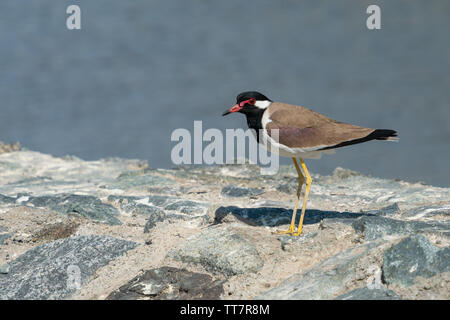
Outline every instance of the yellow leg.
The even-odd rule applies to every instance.
[[[297,195],[297,199],[295,207],[292,215],[291,222],[289,229],[285,231],[280,231],[276,233],[278,234],[294,234],[295,228],[295,222],[296,214],[298,207],[300,199],[301,191],[302,186],[304,182],[304,177],[297,162],[296,158],[292,158],[298,174],[298,182]]]
[[[306,177],[306,186],[305,193],[301,215],[300,221],[298,227],[297,232],[292,235],[297,236],[298,236],[302,233],[303,223],[304,216],[308,199],[309,194],[312,181],[311,177],[306,166],[304,162],[301,158],[299,158],[302,168]]]

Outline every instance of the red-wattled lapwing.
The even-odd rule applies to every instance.
[[[236,112],[243,113],[246,117],[249,128],[256,130],[258,141],[262,141],[258,135],[262,133],[267,144],[277,147],[279,155],[292,158],[298,174],[297,200],[293,213],[289,229],[278,233],[291,234],[297,236],[301,234],[306,206],[312,180],[305,164],[302,158],[320,158],[322,153],[332,153],[334,149],[373,140],[397,140],[397,134],[395,130],[366,128],[337,121],[303,107],[272,101],[261,93],[253,91],[240,93],[236,99],[236,104],[222,115],[224,116]],[[306,177],[306,187],[300,220],[297,231],[295,233],[295,218],[300,199],[301,190]],[[276,136],[274,129],[278,129],[278,143],[270,135]],[[300,167],[296,159],[299,158]]]

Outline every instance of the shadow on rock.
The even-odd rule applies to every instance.
[[[293,210],[277,207],[242,208],[234,206],[229,206],[225,207],[221,206],[215,211],[214,224],[217,224],[229,221],[230,216],[231,216],[240,221],[250,225],[259,226],[266,226],[273,227],[281,225],[290,224]],[[329,211],[310,209],[305,211],[304,224],[314,224],[319,222],[324,219],[355,219],[361,216],[366,216],[370,214],[362,213]],[[296,219],[296,223],[299,222],[301,210],[298,210]]]

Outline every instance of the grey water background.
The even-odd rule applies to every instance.
[[[241,115],[221,116],[222,112],[233,105],[239,91],[259,90],[273,100],[302,105],[338,120],[375,128],[388,128],[399,130],[400,143],[372,142],[341,149],[334,155],[307,162],[310,171],[325,174],[340,166],[375,176],[425,182],[440,186],[450,186],[450,105],[450,5],[450,1],[362,1],[358,0],[322,1],[276,1],[136,0],[132,1],[80,0],[41,0],[37,1],[1,0],[0,5],[0,141],[21,141],[26,148],[59,156],[68,154],[91,160],[107,157],[146,158],[151,167],[171,167],[170,152],[175,143],[170,141],[171,132],[177,128],[193,129],[193,120],[203,120],[203,128],[246,128],[245,116]],[[366,7],[371,4],[379,4],[382,11],[382,30],[371,31],[366,28]],[[66,30],[66,7],[71,4],[80,5],[82,12],[82,29],[77,31]]]

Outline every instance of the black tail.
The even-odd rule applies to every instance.
[[[360,143],[372,140],[381,140],[398,141],[397,134],[397,132],[393,130],[387,129],[376,129],[370,134],[365,137],[357,139],[346,141],[333,146],[331,146],[320,149],[321,150],[333,149],[346,146]]]

